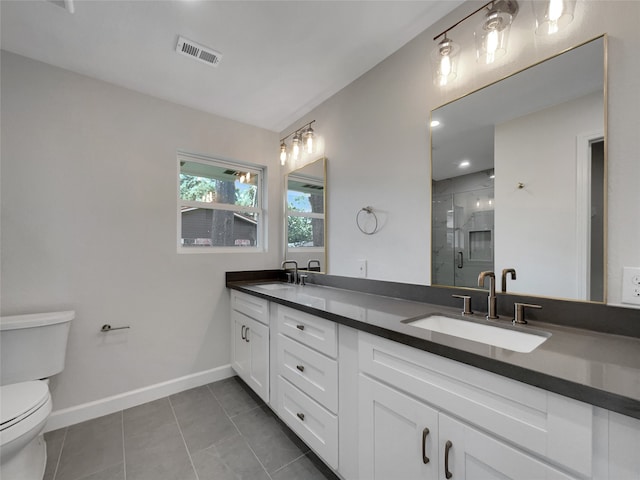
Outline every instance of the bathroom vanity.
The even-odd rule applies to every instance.
[[[508,317],[496,322],[512,332],[546,334],[541,344],[526,353],[412,325],[413,321],[437,315],[460,320],[460,309],[444,305],[391,297],[324,285],[293,285],[265,279],[249,281],[227,274],[227,286],[231,289],[233,368],[329,467],[345,479],[436,478],[594,478],[615,479],[638,478],[640,471],[640,339],[534,321],[524,327],[511,327]],[[255,343],[259,356],[248,360],[242,345]],[[245,316],[259,323],[262,334],[254,336]],[[480,314],[471,317],[472,324],[485,325]]]

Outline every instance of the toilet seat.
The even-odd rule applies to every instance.
[[[51,410],[51,400],[47,383],[40,381],[29,381],[19,383],[0,386],[0,444],[5,445],[46,420]]]

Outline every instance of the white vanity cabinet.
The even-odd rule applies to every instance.
[[[272,336],[277,353],[276,358],[276,412],[328,465],[337,470],[338,466],[338,393],[337,324],[333,322],[281,305],[273,305],[272,318],[275,324]]]
[[[386,472],[401,471],[406,478],[572,478],[592,477],[592,430],[593,406],[573,400],[432,354],[371,335],[359,332],[359,412],[360,430],[368,433],[360,435],[359,460],[360,478],[385,478]],[[447,467],[455,476],[447,477]],[[424,457],[431,460],[425,464]]]
[[[569,479],[573,478],[542,462],[460,421],[455,419],[396,389],[392,388],[364,375],[359,375],[361,432],[359,458],[361,479],[386,480],[399,477],[404,480],[453,479],[502,479],[508,478],[555,479]]]
[[[240,292],[231,290],[231,337],[232,358],[231,365],[233,369],[265,402],[269,403],[269,302],[265,300]]]

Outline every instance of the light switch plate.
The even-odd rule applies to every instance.
[[[623,272],[622,302],[624,303],[640,305],[640,267],[624,267]]]

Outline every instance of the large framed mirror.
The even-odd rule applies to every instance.
[[[606,234],[606,36],[601,36],[431,111],[432,217],[432,241],[431,284],[436,285],[478,288],[478,273],[486,270],[495,271],[498,283],[509,281],[506,291],[529,295],[555,297],[583,301],[605,302],[606,272],[605,246]],[[514,269],[516,274],[503,272]]]
[[[284,259],[296,261],[300,270],[308,270],[318,272],[326,272],[327,258],[326,233],[326,158],[322,157],[297,169],[292,171],[285,176],[285,232]]]

